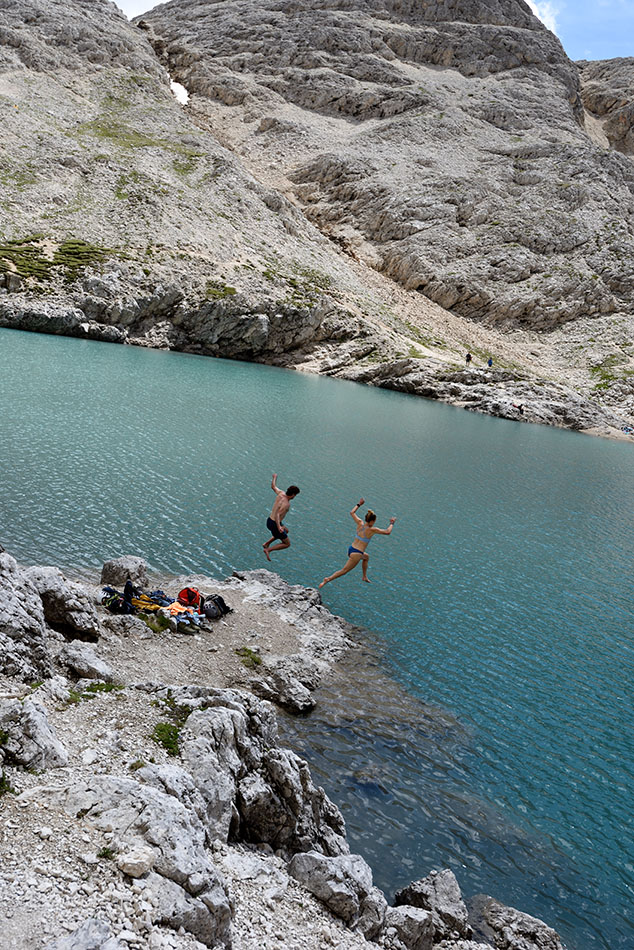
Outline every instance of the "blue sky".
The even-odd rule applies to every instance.
[[[529,0],[529,4],[546,25],[558,35],[570,59],[604,59],[626,56],[634,56],[634,0]],[[151,0],[117,0],[119,6],[130,18],[156,6]]]

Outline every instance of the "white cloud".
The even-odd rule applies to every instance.
[[[550,0],[527,0],[527,2],[533,12],[544,24],[549,30],[556,34],[558,28],[556,19],[560,11]]]

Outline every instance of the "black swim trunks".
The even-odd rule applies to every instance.
[[[269,517],[266,523],[268,529],[276,540],[283,541],[287,539],[288,535],[287,531],[280,532],[275,521]]]

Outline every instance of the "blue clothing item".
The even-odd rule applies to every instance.
[[[364,543],[369,543],[372,538],[372,535],[368,538],[360,536],[357,529],[356,538],[356,539]]]
[[[352,546],[351,545],[348,549],[348,556],[350,556],[353,554],[359,554],[361,555],[365,553],[363,552],[358,550]]]

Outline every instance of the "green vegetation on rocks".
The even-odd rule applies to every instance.
[[[156,724],[151,737],[157,744],[163,746],[169,756],[176,756],[180,754],[179,741],[179,729],[174,723],[160,722]]]
[[[244,666],[252,670],[262,664],[262,660],[260,656],[248,647],[242,647],[235,650],[236,655],[239,657]]]
[[[3,769],[0,773],[0,797],[7,793],[13,793],[14,790],[6,776]]]
[[[80,239],[68,239],[58,244],[52,252],[45,242],[45,235],[36,234],[17,239],[12,239],[0,242],[0,273],[14,272],[24,279],[32,278],[40,282],[49,281],[60,274],[66,282],[72,282],[89,266],[100,263],[113,256],[118,255],[117,251],[91,244]]]
[[[207,282],[206,289],[206,295],[207,299],[221,299],[226,297],[235,295],[237,291],[235,287],[227,285],[219,281],[212,280]]]

